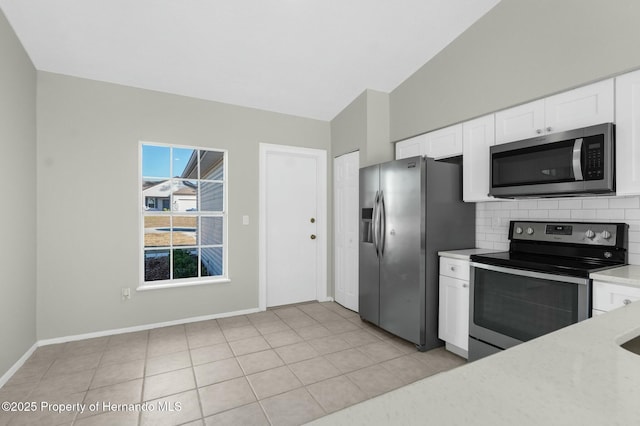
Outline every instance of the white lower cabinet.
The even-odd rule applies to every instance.
[[[467,359],[468,345],[469,299],[469,261],[440,257],[439,293],[439,339],[446,341],[446,349]]]
[[[592,315],[595,316],[623,306],[640,299],[640,287],[594,280],[593,285],[593,308]]]

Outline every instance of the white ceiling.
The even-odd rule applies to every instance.
[[[52,72],[324,120],[330,120],[367,88],[385,92],[391,91],[500,1],[498,0],[56,0],[0,0],[0,7],[13,27],[37,69]]]

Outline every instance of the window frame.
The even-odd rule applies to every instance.
[[[138,210],[139,266],[138,291],[213,284],[230,282],[228,266],[229,241],[228,236],[228,150],[224,149],[164,143],[140,140],[138,146]],[[144,145],[166,148],[170,148],[170,159],[173,148],[218,152],[223,154],[223,170],[222,177],[223,199],[222,211],[214,214],[210,211],[204,212],[199,209],[195,212],[173,211],[156,211],[150,212],[146,210],[144,197],[143,182],[146,178],[143,174],[143,149]],[[145,219],[149,216],[165,216],[170,218],[176,216],[192,216],[198,218],[198,230],[202,229],[200,217],[221,217],[223,222],[222,239],[223,275],[215,276],[180,278],[171,278],[167,280],[145,281]],[[187,249],[195,246],[174,246],[170,244],[168,248],[171,260],[173,256],[173,250],[183,248]],[[198,175],[198,179],[184,179],[198,181],[199,191],[201,182],[212,182],[212,180],[202,179]],[[203,248],[199,238],[195,247],[199,250]],[[169,180],[174,179],[172,163]],[[170,274],[173,275],[173,267],[170,267]],[[201,201],[198,194],[198,208]],[[200,264],[197,268],[200,272]],[[173,266],[172,260],[169,265]],[[216,178],[215,182],[220,182]]]

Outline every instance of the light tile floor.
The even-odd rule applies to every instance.
[[[48,425],[295,425],[303,423],[434,374],[462,365],[466,361],[440,348],[423,353],[417,352],[414,346],[360,320],[357,314],[335,303],[304,303],[258,313],[41,347],[30,358],[0,391],[0,402],[33,403],[35,411],[16,413],[0,411],[0,425],[44,424]],[[80,411],[81,404],[85,404],[85,412]]]

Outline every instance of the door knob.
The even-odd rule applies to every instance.
[[[310,218],[310,223],[315,223],[315,218],[311,217],[313,218]]]
[[[317,239],[316,238],[316,235],[315,234],[311,234],[310,238],[313,240]]]

